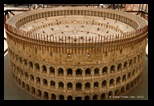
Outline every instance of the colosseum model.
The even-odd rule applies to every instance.
[[[7,35],[8,51],[10,58],[11,70],[13,77],[19,86],[25,91],[39,99],[48,100],[101,100],[116,99],[112,96],[122,95],[126,94],[126,92],[131,90],[140,80],[144,64],[145,48],[147,43],[148,29],[148,22],[138,16],[130,14],[120,11],[89,7],[59,7],[55,8],[34,10],[19,14],[12,17],[5,22],[6,33]]]

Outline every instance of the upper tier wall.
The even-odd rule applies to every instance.
[[[8,20],[7,23],[14,27],[19,27],[23,24],[37,19],[48,17],[58,16],[73,15],[79,15],[90,16],[103,17],[117,20],[125,23],[131,26],[135,23],[135,24],[137,24],[132,26],[136,29],[141,28],[148,24],[147,21],[138,16],[130,14],[125,12],[113,10],[105,9],[93,8],[73,7],[62,7],[64,8],[59,8],[45,9],[35,10],[29,11],[25,13],[23,13],[16,15]]]
[[[22,41],[22,40],[25,42],[32,42],[35,44],[43,45],[48,46],[54,46],[55,44],[53,43],[59,43],[57,44],[56,45],[58,47],[62,47],[62,45],[67,44],[64,46],[74,46],[75,48],[77,41],[76,36],[74,36],[71,38],[72,40],[65,41],[71,37],[69,35],[68,38],[64,37],[63,36],[62,41],[56,37],[43,34],[36,33],[23,31],[24,30],[19,30],[18,27],[30,21],[32,21],[39,18],[44,18],[50,16],[69,15],[73,14],[79,15],[89,15],[94,16],[105,17],[113,19],[118,20],[125,23],[130,25],[135,28],[137,29],[134,31],[122,34],[119,34],[110,36],[106,35],[99,37],[91,37],[83,36],[83,39],[86,39],[86,42],[83,42],[78,45],[79,46],[84,47],[89,46],[90,42],[93,47],[94,47],[93,43],[98,43],[97,46],[99,47],[113,45],[122,45],[125,43],[129,43],[131,42],[139,39],[140,40],[144,39],[147,36],[148,32],[148,22],[140,17],[123,12],[114,10],[100,9],[92,8],[74,7],[76,8],[70,7],[62,7],[64,8],[59,8],[45,9],[35,10],[20,14],[14,16],[7,21],[5,25],[6,31],[6,32],[11,34],[11,36]],[[45,40],[48,36],[50,38],[46,40]],[[70,43],[72,44],[74,45],[70,45]],[[88,45],[85,44],[89,43],[88,44]]]

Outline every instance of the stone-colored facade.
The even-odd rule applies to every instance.
[[[144,66],[143,61],[145,54],[145,48],[147,43],[148,29],[148,25],[146,21],[136,16],[118,11],[99,9],[88,8],[84,7],[80,8],[76,7],[64,7],[62,8],[46,9],[30,11],[21,15],[15,16],[8,20],[5,25],[7,37],[8,48],[8,52],[10,57],[11,69],[12,74],[15,80],[20,87],[32,95],[38,97],[39,99],[58,100],[99,100],[106,99],[104,100],[112,99],[111,96],[118,95],[122,95],[126,91],[132,88],[139,80]],[[98,41],[92,38],[88,40],[86,36],[82,37],[88,41],[80,42],[76,37],[72,37],[68,36],[68,40],[64,40],[65,38],[61,39],[65,42],[61,42],[59,37],[56,41],[53,34],[50,39],[44,40],[49,35],[43,34],[39,34],[33,33],[34,30],[27,32],[20,29],[19,28],[26,23],[32,21],[36,20],[40,18],[50,17],[54,17],[58,15],[72,15],[88,15],[94,17],[104,17],[114,19],[125,23],[129,25],[135,29],[134,31],[115,35],[113,33],[113,37],[106,36],[106,35],[98,37]],[[51,25],[50,23],[47,25]]]

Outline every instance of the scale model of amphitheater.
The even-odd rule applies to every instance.
[[[140,17],[120,11],[96,8],[88,7],[59,7],[55,8],[34,10],[19,14],[12,17],[5,22],[6,33],[7,35],[8,51],[10,58],[11,70],[13,77],[19,86],[20,88],[39,99],[56,100],[101,100],[116,99],[112,96],[123,95],[125,94],[131,89],[140,81],[140,79],[144,65],[145,48],[146,48],[148,32],[148,22]]]

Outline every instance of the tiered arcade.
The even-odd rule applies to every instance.
[[[19,86],[30,94],[40,99],[57,100],[92,100],[113,99],[112,96],[117,95],[123,95],[127,91],[134,87],[134,85],[138,83],[144,66],[143,62],[145,54],[145,48],[147,43],[148,29],[148,25],[147,21],[137,16],[129,14],[124,12],[112,10],[91,8],[89,7],[57,7],[59,8],[35,10],[16,15],[5,22],[6,33],[7,35],[8,51],[10,58],[11,70],[13,77]],[[109,23],[105,23],[105,20],[115,20],[115,22],[122,23],[130,29],[126,31]],[[97,31],[87,29],[95,25]],[[74,24],[78,25],[78,28],[72,28]],[[42,29],[49,29],[43,32]],[[57,26],[62,28],[58,30]],[[99,18],[99,21],[94,19]],[[66,31],[63,27],[66,26]],[[66,17],[70,18],[68,21]],[[69,26],[70,30],[67,30]],[[106,32],[103,32],[104,28]]]

